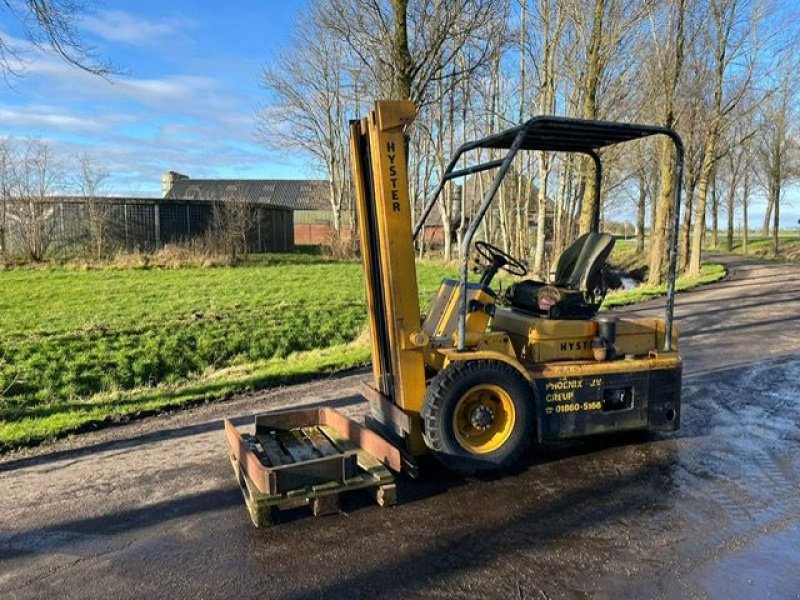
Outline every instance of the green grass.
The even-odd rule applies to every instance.
[[[601,308],[604,309],[643,302],[666,294],[666,284],[656,286],[644,284],[632,290],[618,291],[612,291],[607,296]],[[701,267],[701,273],[699,277],[680,276],[676,281],[676,291],[686,291],[702,285],[718,281],[725,277],[727,272],[723,265],[712,263],[703,263]]]
[[[366,364],[370,360],[368,346],[361,338],[366,316],[361,265],[357,262],[335,262],[315,255],[274,255],[254,257],[247,265],[234,268],[93,268],[81,265],[0,271],[0,451],[49,440],[95,423],[112,422],[290,382]],[[417,265],[422,308],[427,308],[443,278],[456,276],[456,267],[426,261]],[[609,295],[606,306],[638,302],[664,293],[664,289],[646,288]],[[680,290],[725,276],[720,266],[705,265],[703,277],[696,281],[678,280]]]
[[[648,264],[646,251],[641,253],[636,253],[636,243],[634,239],[625,240],[621,239],[617,239],[611,254],[608,259],[608,263],[615,268],[627,272],[637,272],[641,275],[647,270]]]
[[[364,345],[352,345],[364,329],[365,315],[362,268],[358,262],[335,262],[312,256],[287,255],[264,258],[251,265],[234,268],[128,269],[111,268],[88,270],[77,268],[14,269],[0,272],[0,450],[46,440],[91,422],[170,407],[291,380],[316,372],[333,371],[366,363],[369,357]],[[420,295],[424,305],[431,299],[443,277],[454,275],[453,269],[431,263],[419,264]]]
[[[774,252],[774,242],[771,236],[767,237],[752,234],[749,236],[747,254],[767,259],[781,259],[795,261],[800,260],[800,236],[795,232],[782,232],[779,236],[779,251],[777,257]],[[741,236],[735,236],[734,240],[732,252],[736,254],[745,254]],[[721,236],[719,246],[709,250],[715,252],[728,252],[726,244],[725,238]]]

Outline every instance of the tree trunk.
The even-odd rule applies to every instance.
[[[703,237],[705,233],[705,219],[707,199],[712,176],[715,159],[718,126],[712,126],[703,155],[703,160],[698,188],[694,227],[692,233],[688,271],[691,276],[699,276],[701,269],[701,258]]]
[[[501,185],[498,194],[499,220],[502,248],[506,253],[510,253],[510,242],[507,219],[507,212],[508,214],[506,199],[505,186]]]
[[[538,153],[539,163],[539,188],[537,198],[537,222],[536,245],[534,258],[533,273],[535,277],[544,280],[544,259],[546,235],[547,190],[547,184],[549,171],[548,156],[543,152]]]
[[[408,0],[391,0],[394,11],[394,36],[393,43],[394,77],[393,90],[397,99],[406,100],[412,100],[411,81],[411,67],[412,61],[408,42],[407,19]]]
[[[773,200],[771,193],[768,198],[762,230],[762,237],[768,237],[770,230],[770,226],[772,219]]]
[[[779,256],[779,226],[780,204],[780,188],[779,186],[775,188],[773,203],[774,208],[773,211],[773,250],[775,257]]]
[[[566,188],[567,186],[566,159],[563,164],[565,165],[559,176],[558,189],[556,195],[556,202],[553,220],[553,226],[554,232],[552,248],[552,256],[558,256],[563,246],[563,240],[565,235],[564,228],[564,213],[566,201]]]
[[[727,208],[728,208],[727,223],[727,228],[726,247],[728,251],[732,251],[733,249],[734,226],[735,214],[735,191],[731,190],[729,193]]]
[[[748,218],[750,183],[750,173],[749,169],[745,173],[744,179],[742,205],[743,209],[743,253],[748,255],[749,229],[749,223]]]
[[[521,160],[517,162],[521,165],[517,171],[516,186],[516,201],[515,212],[516,220],[515,224],[516,234],[515,255],[520,256],[528,255],[524,250],[526,243],[525,229],[527,228],[527,222],[523,223],[523,220],[528,221],[523,217],[524,193],[524,171]],[[526,42],[527,0],[521,2],[520,22],[519,57],[520,66],[519,75],[520,88],[519,97],[519,123],[523,123],[525,119],[526,93],[526,57],[525,46]]]
[[[683,222],[681,226],[680,238],[679,261],[680,269],[685,270],[688,265],[690,250],[691,228],[692,230],[695,189],[692,185],[687,191],[686,199],[686,203]]]
[[[672,154],[672,142],[666,138],[662,143],[660,162],[660,176],[658,196],[655,201],[653,211],[653,224],[651,229],[648,268],[648,284],[661,284],[661,270],[669,253],[667,235],[670,230],[670,215],[681,207],[675,207],[675,196]],[[664,90],[664,127],[674,127],[675,117],[675,96],[684,61],[684,45],[685,41],[684,28],[686,5],[685,0],[679,0],[675,5],[676,13],[675,25],[674,52]]]
[[[644,250],[645,226],[647,191],[647,185],[645,179],[645,173],[641,171],[639,179],[639,195],[637,209],[636,231],[635,232],[636,239],[635,252],[640,255]]]
[[[600,56],[603,31],[603,18],[605,10],[605,0],[594,0],[592,33],[586,59],[587,64],[586,69],[583,105],[583,119],[597,119],[597,94],[601,70]],[[584,186],[579,225],[581,235],[591,230],[595,212],[599,209],[597,203],[595,179],[593,169],[593,162],[589,159],[584,160],[583,176]]]
[[[660,169],[659,197],[656,204],[654,224],[650,234],[650,250],[648,274],[648,285],[659,285],[662,280],[662,267],[665,262],[665,257],[668,253],[668,242],[666,234],[669,223],[670,208],[674,202],[672,152],[672,141],[666,138],[662,143]]]
[[[715,250],[718,246],[719,228],[719,197],[717,191],[716,179],[714,179],[711,196],[712,222],[712,246]]]

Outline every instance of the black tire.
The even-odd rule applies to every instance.
[[[428,387],[421,415],[423,424],[423,436],[426,444],[436,459],[448,469],[461,474],[492,473],[509,469],[523,457],[532,444],[534,417],[534,391],[528,381],[511,365],[497,360],[470,360],[451,363],[432,379]],[[503,390],[513,406],[514,414],[513,425],[509,426],[510,432],[499,447],[482,453],[475,453],[461,443],[456,433],[456,410],[460,401],[477,388],[485,385],[494,386]]]

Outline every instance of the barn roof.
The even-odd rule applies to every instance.
[[[297,210],[322,210],[329,209],[329,183],[324,180],[285,180],[281,179],[265,180],[239,179],[199,179],[190,178],[176,180],[164,198],[168,200],[181,200],[222,201],[234,197],[239,197],[247,202]]]

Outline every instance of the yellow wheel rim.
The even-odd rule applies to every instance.
[[[491,384],[482,384],[472,388],[460,398],[455,408],[453,425],[456,439],[464,449],[474,454],[484,454],[492,452],[503,446],[511,435],[515,422],[515,408],[510,396],[502,387]]]

